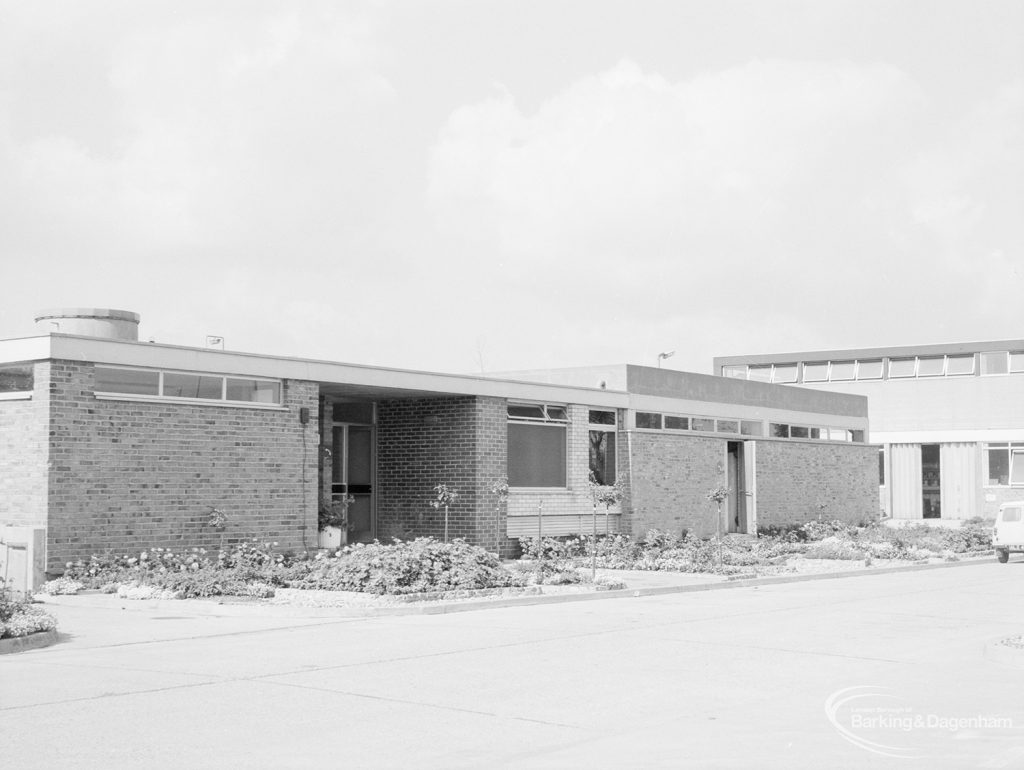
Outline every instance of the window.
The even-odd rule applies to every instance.
[[[1009,352],[1009,371],[1013,373],[1019,373],[1024,372],[1024,352]]]
[[[854,379],[856,365],[856,361],[834,361],[831,364],[830,380],[835,381],[846,381]]]
[[[778,438],[789,438],[790,434],[790,426],[786,424],[769,423],[769,432],[771,437]]]
[[[796,438],[805,439],[810,438],[809,428],[802,426],[791,426],[790,431],[790,437],[796,439]]]
[[[715,420],[710,418],[693,417],[690,421],[692,430],[697,431],[710,432],[714,432],[715,428]]]
[[[567,413],[564,406],[521,404],[508,404],[508,482],[510,487],[566,487],[566,457]]]
[[[894,358],[889,360],[889,378],[899,378],[914,377],[916,373],[916,358],[911,357],[909,358]]]
[[[169,372],[163,374],[163,387],[162,394],[167,397],[184,398],[192,398],[218,400],[223,399],[223,392],[224,378],[205,375],[173,373]]]
[[[1010,507],[1003,509],[1000,519],[1003,522],[1009,523],[1014,522],[1020,522],[1022,519],[1022,509],[1019,507]]]
[[[984,352],[980,354],[981,368],[981,374],[986,375],[1005,374],[1009,372],[1009,354],[1005,351],[999,351],[995,352]]]
[[[828,374],[829,366],[828,362],[816,362],[812,363],[805,363],[803,367],[803,382],[822,382],[828,380]]]
[[[732,378],[747,379],[747,365],[728,365],[722,367],[722,376]]]
[[[751,380],[763,382],[771,382],[772,365],[751,365],[748,369],[748,379]]]
[[[0,395],[8,393],[20,393],[32,391],[34,387],[33,365],[27,364],[5,364],[0,367]]]
[[[590,476],[594,483],[601,485],[611,485],[615,483],[616,477],[616,449],[615,412],[600,412],[591,410],[590,415],[589,446],[589,466]]]
[[[866,380],[881,379],[883,374],[883,361],[879,359],[877,360],[866,360],[857,362],[857,380]]]
[[[797,382],[798,368],[797,364],[780,364],[774,366],[772,381],[776,383],[793,383]]]
[[[760,421],[742,420],[740,424],[740,431],[742,435],[753,436],[763,436],[763,425]]]
[[[672,430],[690,430],[690,420],[688,417],[667,415],[664,418],[664,423],[665,429]]]
[[[885,486],[886,482],[885,477],[885,457],[884,448],[880,448],[878,454],[879,486]]]
[[[635,424],[637,429],[662,429],[662,415],[657,413],[636,412],[635,419]]]
[[[947,356],[946,367],[946,374],[950,376],[967,375],[972,375],[974,371],[975,360],[973,355],[958,355],[954,356]]]
[[[1024,442],[1016,442],[1012,443],[991,443],[986,446],[987,464],[987,486],[998,486],[1024,485]]]
[[[370,425],[374,423],[374,404],[363,402],[334,402],[332,405],[332,420],[335,422]]]
[[[223,375],[165,371],[96,366],[94,372],[96,394],[109,396],[113,395],[225,402],[279,406],[282,400],[282,381],[235,377]]]
[[[716,432],[724,433],[739,434],[739,425],[738,421],[732,420],[722,420],[720,419],[716,421]]]
[[[936,356],[932,357],[918,357],[917,377],[943,376],[944,372],[944,366],[945,360],[943,356]]]
[[[151,371],[124,369],[115,369],[96,366],[95,371],[95,392],[104,392],[126,394],[160,396],[159,385],[160,373],[156,371]]]

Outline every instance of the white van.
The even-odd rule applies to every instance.
[[[1010,552],[1024,552],[1024,502],[1020,501],[1001,504],[995,523],[993,543],[999,563],[1007,563]]]

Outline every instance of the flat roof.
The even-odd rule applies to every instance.
[[[949,355],[1012,350],[1024,350],[1024,339],[1018,339],[926,344],[845,349],[815,350],[809,351],[718,356],[713,359],[714,372],[718,372],[722,366],[731,365],[806,362],[830,360],[840,360],[937,355]]]

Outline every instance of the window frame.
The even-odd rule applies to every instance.
[[[507,401],[506,405],[507,425],[510,430],[514,425],[562,430],[562,455],[563,463],[561,484],[551,485],[523,485],[513,483],[511,468],[509,466],[512,455],[510,443],[512,432],[507,430],[506,472],[510,489],[524,491],[538,490],[548,492],[555,490],[569,490],[569,469],[571,460],[569,446],[571,421],[567,404],[557,404],[521,401]],[[509,410],[516,407],[539,407],[545,418],[536,418],[511,415]],[[565,417],[557,417],[548,409],[560,411]]]
[[[285,405],[285,383],[283,379],[279,379],[256,376],[147,367],[138,367],[102,364],[96,363],[94,367],[94,372],[99,369],[138,372],[157,373],[157,394],[143,394],[104,390],[99,390],[94,386],[93,395],[98,400],[112,400],[169,403],[263,409],[283,411],[287,409]],[[221,382],[220,399],[180,396],[164,396],[164,374],[193,376],[204,378],[219,378]],[[227,400],[227,379],[270,383],[277,386],[278,400],[273,402]]]
[[[0,373],[4,370],[24,369],[28,369],[28,375],[31,381],[31,385],[28,389],[12,390],[4,391],[0,392],[0,401],[21,400],[26,400],[31,399],[35,388],[35,381],[34,362],[30,361],[22,361],[18,362],[6,362],[0,365]]]
[[[603,474],[603,480],[594,482],[602,486],[613,486],[617,480],[618,463],[617,459],[618,437],[618,415],[616,410],[597,410],[591,409],[588,413],[588,466],[589,478],[597,480],[597,476],[594,467],[594,443],[593,434],[598,433],[612,436],[610,446],[606,444],[604,448],[605,456],[605,466]],[[592,418],[595,412],[603,414],[612,414],[614,418],[611,424],[604,422],[594,422]],[[609,456],[611,468],[611,480],[607,479]]]
[[[984,478],[983,487],[1003,489],[1024,487],[1024,480],[1014,483],[1013,478],[1015,458],[1020,458],[1017,462],[1024,463],[1024,441],[990,442],[984,444]],[[999,483],[992,483],[991,457],[994,452],[1004,453],[1007,471],[1005,484]]]

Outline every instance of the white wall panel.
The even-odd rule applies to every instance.
[[[922,491],[921,449],[919,444],[891,444],[890,448],[891,478],[889,486],[892,490],[892,517],[899,519],[921,519],[923,514]]]
[[[976,515],[978,490],[980,485],[979,470],[980,463],[977,444],[972,443],[947,443],[941,445],[940,456],[941,514],[943,519],[967,519]]]

